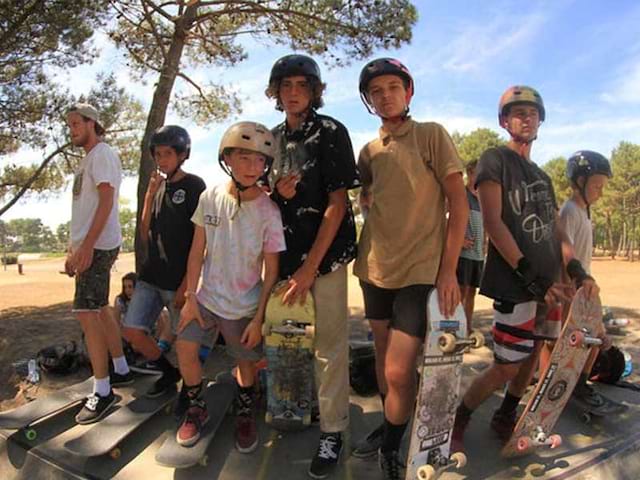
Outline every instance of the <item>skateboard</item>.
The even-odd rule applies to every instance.
[[[628,406],[610,399],[601,394],[597,394],[602,400],[602,404],[596,405],[574,396],[571,397],[571,403],[578,408],[578,413],[582,421],[587,424],[591,422],[594,417],[599,418],[617,415],[625,412],[628,408]]]
[[[184,447],[177,443],[177,429],[171,432],[155,455],[156,462],[163,466],[178,469],[186,468],[197,465],[207,466],[208,460],[207,450],[235,397],[237,387],[235,381],[212,382],[208,385],[203,395],[206,403],[209,416],[209,420],[204,427],[200,438],[196,444],[190,447]]]
[[[12,410],[0,414],[0,428],[22,430],[27,440],[34,441],[38,436],[36,423],[44,418],[54,416],[74,406],[82,403],[92,392],[94,379],[91,377],[84,381],[61,389],[47,396],[39,398],[31,402]]]
[[[427,304],[427,328],[422,365],[407,461],[406,480],[435,480],[445,471],[454,468],[462,468],[466,463],[466,457],[461,451],[449,456],[451,437],[458,401],[462,369],[463,354],[469,347],[478,348],[484,345],[484,338],[480,332],[474,332],[468,337],[465,314],[462,305],[458,305],[452,318],[444,318],[439,311],[437,290],[433,289],[429,296]]]
[[[267,304],[262,332],[264,337],[264,348],[267,361],[266,375],[267,383],[267,408],[265,416],[266,423],[280,430],[299,430],[311,424],[312,412],[314,375],[313,360],[314,353],[313,340],[315,333],[315,305],[311,294],[307,293],[306,302],[302,305],[297,302],[291,306],[282,304],[283,291],[278,293],[281,284],[277,284]]]
[[[512,457],[524,455],[541,446],[547,446],[553,449],[561,445],[562,439],[558,434],[552,434],[556,422],[570,398],[592,348],[601,345],[601,340],[591,336],[602,320],[602,309],[599,298],[588,300],[582,287],[577,292],[571,304],[567,319],[552,351],[549,364],[542,373],[536,386],[508,441],[503,448],[501,454],[505,457]]]
[[[125,439],[150,418],[163,409],[168,415],[171,411],[171,405],[176,396],[176,389],[172,388],[159,397],[153,398],[141,396],[122,406],[116,411],[102,419],[92,427],[80,436],[66,442],[64,446],[66,450],[74,454],[86,457],[94,457],[108,454],[113,459],[119,458],[122,452],[119,446]]]

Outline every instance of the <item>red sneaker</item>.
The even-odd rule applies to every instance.
[[[185,419],[177,431],[176,438],[177,443],[185,447],[193,446],[199,439],[204,425],[208,422],[209,418],[205,403],[201,400],[192,401],[186,413]]]

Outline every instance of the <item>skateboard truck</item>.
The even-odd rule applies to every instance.
[[[603,344],[602,338],[594,337],[589,335],[589,331],[585,329],[577,329],[570,334],[569,340],[569,344],[573,347],[577,347],[588,348],[592,346],[599,346]]]
[[[434,480],[443,472],[452,468],[459,469],[465,467],[467,460],[466,455],[462,452],[455,452],[448,458],[439,454],[429,459],[431,463],[429,463],[418,468],[417,473],[417,480]]]
[[[263,325],[263,336],[267,336],[272,332],[280,335],[287,336],[302,335],[308,338],[313,338],[315,334],[315,325],[307,325],[303,328],[300,328],[295,320],[285,319],[280,326],[275,326]]]
[[[545,445],[549,445],[551,449],[556,448],[562,444],[562,439],[560,435],[555,434],[551,435],[547,435],[541,427],[537,425],[531,437],[525,435],[517,439],[517,449],[519,452],[523,452],[533,447],[537,447]]]
[[[470,347],[475,349],[484,346],[484,336],[479,332],[475,331],[470,334],[469,338],[459,339],[452,333],[444,333],[439,337],[438,342],[440,348],[443,353],[451,353],[463,347],[463,348]]]

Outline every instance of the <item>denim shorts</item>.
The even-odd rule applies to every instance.
[[[138,280],[135,287],[133,295],[124,318],[124,326],[130,328],[143,330],[148,333],[152,332],[159,315],[164,307],[168,309],[171,325],[172,333],[176,334],[176,329],[179,319],[180,311],[174,307],[174,302],[176,291],[164,290],[142,280]]]

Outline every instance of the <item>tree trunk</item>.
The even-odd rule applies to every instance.
[[[606,212],[606,220],[608,240],[608,244],[610,253],[612,259],[615,260],[615,252],[613,234],[613,230],[610,212]]]
[[[153,132],[164,124],[165,119],[176,77],[180,69],[181,58],[188,32],[192,25],[198,7],[194,5],[187,8],[183,16],[176,19],[173,37],[159,78],[154,93],[141,146],[141,155],[137,193],[136,235],[134,244],[136,269],[139,272],[146,256],[146,252],[137,227],[140,222],[147,188],[151,174],[155,168],[155,163],[148,147],[149,139]]]

